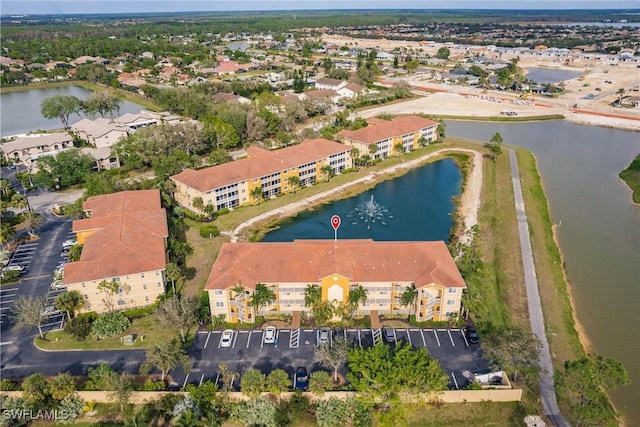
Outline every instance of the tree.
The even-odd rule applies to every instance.
[[[265,375],[260,371],[256,369],[249,369],[242,375],[240,388],[242,393],[250,397],[256,397],[262,392],[266,390],[266,382]]]
[[[50,403],[51,399],[50,386],[45,375],[41,373],[34,373],[25,379],[22,384],[23,399],[32,406],[38,408]]]
[[[131,326],[130,320],[122,312],[109,312],[99,316],[91,325],[91,333],[98,339],[104,338],[117,335],[123,332]]]
[[[503,139],[500,133],[495,133],[491,138],[489,142],[485,146],[491,153],[494,160],[501,154],[502,150]]]
[[[117,293],[119,291],[120,287],[119,283],[113,280],[111,281],[102,280],[97,286],[97,290],[103,293],[104,297],[102,301],[106,308],[109,313],[113,312],[114,306],[113,298]]]
[[[410,307],[411,313],[415,314],[416,310],[416,306],[418,298],[418,291],[413,283],[408,287],[406,288],[400,296],[400,304],[404,307]]]
[[[333,168],[329,165],[325,165],[321,167],[321,172],[323,173],[326,182],[329,182],[330,178],[332,177],[334,173]]]
[[[193,207],[199,210],[200,212],[204,207],[204,203],[202,197],[197,196],[197,197],[194,198],[192,202]]]
[[[288,374],[284,370],[280,369],[276,369],[271,371],[266,378],[266,387],[269,392],[276,395],[280,400],[280,395],[287,390],[290,385],[290,379]]]
[[[214,384],[211,380],[207,380],[198,386],[188,383],[185,389],[195,404],[197,408],[199,408],[203,416],[212,415],[218,415],[216,409],[218,402],[219,404],[218,386]]]
[[[347,360],[348,355],[351,348],[351,343],[343,337],[338,337],[333,340],[332,346],[327,343],[319,345],[314,351],[314,362],[325,365],[333,370],[334,376],[334,382],[338,383],[338,370]]]
[[[67,319],[70,321],[72,317],[72,313],[74,313],[78,310],[84,306],[84,298],[79,292],[74,290],[74,291],[63,292],[56,297],[54,305],[55,305],[55,308],[61,311],[65,311],[67,315]]]
[[[51,394],[51,396],[54,400],[61,401],[66,398],[73,396],[76,390],[75,380],[68,372],[64,372],[48,378],[49,389]]]
[[[616,93],[618,94],[617,105],[620,106],[625,93],[625,88],[623,87],[619,89],[618,89]]]
[[[367,300],[367,289],[360,285],[358,285],[350,289],[347,301],[348,308],[351,316],[352,317],[357,313],[361,304],[365,304]]]
[[[234,379],[237,373],[231,371],[225,363],[219,363],[218,368],[220,376],[220,380],[222,383],[221,391],[226,393],[232,390]]]
[[[425,348],[414,349],[408,344],[399,344],[394,348],[381,343],[369,348],[355,348],[350,351],[348,357],[349,372],[347,378],[356,391],[376,395],[384,399],[388,399],[399,392],[425,392],[446,390],[449,376],[443,371],[438,362],[427,353]]]
[[[256,205],[259,204],[261,197],[263,193],[263,188],[260,186],[256,187],[254,187],[250,192],[250,194],[255,201]]]
[[[141,365],[140,372],[142,375],[146,375],[155,367],[161,371],[161,380],[164,381],[167,374],[179,364],[187,374],[191,367],[191,362],[188,356],[177,339],[172,339],[163,343],[157,343],[147,350],[145,355],[145,359]]]
[[[446,47],[442,47],[440,48],[439,48],[435,56],[437,57],[435,58],[446,60],[449,58],[450,54],[450,49],[449,49]]]
[[[56,189],[56,190],[78,184],[83,183],[87,176],[91,174],[95,165],[95,161],[90,155],[82,153],[79,149],[68,149],[61,152],[54,156],[49,155],[38,158],[38,172],[33,177],[34,182],[38,185]]]
[[[311,307],[311,313],[317,325],[323,325],[327,323],[334,315],[335,309],[334,305],[329,301],[322,301]]]
[[[204,130],[205,134],[215,149],[229,149],[238,147],[241,142],[240,136],[235,128],[230,124],[224,121],[218,116],[207,117],[204,122]]]
[[[402,142],[397,142],[399,143],[395,143],[393,147],[395,152],[397,156],[401,156],[403,154],[404,148]]]
[[[112,117],[118,114],[120,109],[121,103],[122,102],[120,98],[104,93],[97,92],[99,93],[94,93],[86,100],[82,102],[80,108],[90,117],[95,117],[98,113],[102,118],[106,115]]]
[[[274,292],[263,283],[257,283],[256,287],[252,296],[250,297],[249,304],[257,312],[259,312],[266,307],[272,304],[276,300],[276,296]]]
[[[200,304],[197,297],[193,297],[179,296],[174,294],[162,301],[156,310],[155,314],[160,324],[167,329],[178,329],[180,333],[182,343],[186,342],[186,334],[189,328],[197,323],[197,314]]]
[[[287,179],[288,183],[291,187],[292,188],[292,192],[295,194],[296,189],[300,184],[300,178],[294,174]]]
[[[311,308],[315,305],[321,302],[322,294],[322,290],[319,286],[310,284],[306,286],[304,295],[305,307],[307,308]]]
[[[358,163],[360,155],[360,151],[359,149],[354,147],[354,148],[351,149],[350,155],[352,159],[352,162],[355,170],[357,170]]]
[[[307,84],[307,80],[302,70],[295,70],[293,76],[293,87],[294,93],[302,93],[304,90]]]
[[[332,381],[331,377],[329,373],[325,371],[314,371],[312,375],[309,380],[309,390],[313,393],[319,396],[324,395],[325,391],[329,390],[332,386]]]
[[[409,61],[405,63],[405,67],[407,70],[409,74],[411,74],[419,67],[419,63],[416,61]]]
[[[37,230],[44,221],[44,220],[40,215],[33,211],[31,211],[24,214],[23,219],[24,217],[24,224],[28,234],[32,237],[35,237],[37,234]]]
[[[171,262],[166,265],[165,272],[166,277],[171,281],[173,292],[175,296],[176,290],[175,282],[183,278],[181,268],[175,263]]]
[[[444,142],[444,141],[446,137],[446,125],[444,122],[440,122],[437,127],[436,130],[438,141],[439,142]]]
[[[74,96],[62,95],[57,95],[44,99],[41,104],[41,113],[43,117],[50,119],[59,118],[61,121],[66,131],[70,128],[68,121],[70,115],[77,112],[80,108],[83,102],[78,98]]]
[[[364,166],[368,166],[371,162],[371,157],[369,154],[365,154],[360,157],[360,163],[366,165]]]
[[[372,157],[373,158],[377,152],[378,150],[378,145],[374,143],[368,146],[369,153]]]
[[[613,390],[620,386],[629,384],[629,377],[621,362],[611,358],[605,358],[596,354],[589,354],[577,360],[565,361],[563,369],[556,372],[555,377],[555,382],[558,389],[559,397],[568,403],[576,417],[575,424],[587,426],[606,425],[618,425],[616,418],[619,415],[609,402],[604,390]]]
[[[399,67],[399,60],[398,55],[395,55],[393,61],[393,67],[394,69],[398,69]]]
[[[517,381],[518,371],[521,367],[528,366],[534,367],[538,366],[539,354],[541,347],[541,343],[535,335],[516,326],[510,326],[501,329],[499,332],[488,336],[485,342],[484,349],[486,358],[507,371],[512,371],[514,381]]]
[[[17,328],[26,328],[30,329],[36,327],[38,328],[40,337],[44,340],[44,336],[41,327],[42,323],[48,318],[45,312],[46,304],[46,297],[43,296],[31,298],[23,295],[19,295],[15,299],[11,310],[13,322]]]

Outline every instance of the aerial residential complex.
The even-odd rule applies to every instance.
[[[140,191],[127,191],[91,197],[84,202],[83,207],[87,218],[74,221],[72,230],[76,233],[79,244],[83,244],[80,261],[65,264],[63,284],[70,290],[78,291],[85,299],[84,306],[81,311],[93,311],[101,313],[109,310],[110,301],[114,309],[121,310],[153,304],[157,298],[165,289],[164,271],[167,263],[167,244],[168,230],[165,209],[161,208],[159,190],[144,190]],[[116,294],[111,296],[97,288],[102,281],[119,283],[119,288]]]
[[[247,148],[248,157],[232,162],[199,170],[186,169],[170,178],[176,183],[175,199],[180,205],[194,211],[201,211],[193,202],[199,197],[204,205],[212,204],[216,211],[225,208],[234,208],[244,204],[257,203],[262,198],[269,198],[295,190],[296,186],[308,186],[324,178],[328,172],[327,166],[331,168],[331,173],[335,174],[352,167],[351,147],[325,139],[305,139],[301,144],[278,150],[271,151],[255,147]],[[253,190],[258,187],[263,190],[259,194]],[[299,182],[295,183],[290,177],[297,177]]]
[[[347,301],[350,289],[361,285],[367,292],[367,299],[359,308],[359,314],[368,314],[373,310],[383,313],[398,314],[414,314],[418,321],[443,320],[460,311],[462,294],[466,285],[443,241],[424,242],[378,242],[368,239],[356,240],[297,240],[293,242],[273,243],[227,243],[223,245],[213,266],[205,288],[208,292],[212,316],[223,315],[230,322],[253,322],[256,315],[254,308],[248,305],[257,283],[264,284],[275,293],[276,300],[264,309],[264,314],[291,314],[296,311],[309,310],[305,306],[305,291],[310,284],[322,289],[322,300],[340,303]],[[400,296],[407,289],[415,286],[416,296],[414,303],[407,306],[400,305]]]
[[[396,117],[391,120],[386,120],[378,118],[369,118],[368,126],[354,131],[346,129],[339,132],[336,137],[346,144],[357,148],[361,155],[370,153],[374,159],[385,158],[398,154],[411,151],[420,147],[422,137],[425,144],[437,140],[437,131],[438,122],[413,115]],[[375,152],[371,151],[371,147],[375,147]]]

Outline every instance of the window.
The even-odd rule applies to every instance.
[[[126,304],[126,301],[121,299],[122,300],[118,300],[117,303],[120,307],[121,306]]]
[[[455,300],[447,300],[446,303],[446,305],[455,305]]]
[[[144,291],[145,290],[147,289],[147,285],[145,283],[143,286]]]
[[[224,302],[218,301],[215,303],[216,308],[217,307],[224,307]]]
[[[145,302],[149,302],[149,296],[145,296]]]
[[[88,294],[84,294],[84,297],[87,301],[89,299]]]
[[[120,283],[120,279],[119,277],[115,277],[114,279],[113,277],[113,282]]]
[[[221,290],[214,290],[214,295],[223,295],[223,291]]]
[[[142,274],[141,272],[141,278],[144,278],[145,277],[143,272]]]
[[[457,291],[457,289],[455,288],[449,288],[448,291],[449,294],[455,294]]]

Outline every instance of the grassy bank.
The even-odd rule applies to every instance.
[[[493,122],[523,122],[540,121],[561,120],[565,118],[562,114],[553,114],[551,115],[529,116],[492,116],[486,117],[468,116],[446,115],[431,115],[437,120],[453,120],[470,121]]]
[[[640,153],[631,163],[626,169],[619,174],[620,178],[630,187],[633,193],[632,197],[635,204],[640,204]]]

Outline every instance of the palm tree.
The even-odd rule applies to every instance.
[[[328,182],[333,175],[334,172],[332,167],[329,165],[324,165],[323,167],[322,165],[321,171],[323,172],[325,179],[326,182]]]
[[[335,306],[329,301],[321,301],[313,306],[311,310],[312,317],[313,317],[317,325],[322,325],[327,323],[333,316],[335,312]]]
[[[240,305],[244,310],[244,302],[246,295],[245,288],[241,284],[237,284],[231,289],[234,294],[233,298],[236,302],[236,309],[238,312],[238,319],[240,322],[244,322],[244,315],[240,319],[240,309],[239,311]]]
[[[300,183],[300,180],[298,176],[294,175],[293,175],[288,178],[288,182],[292,189],[292,191],[295,195],[295,191],[297,187]]]
[[[0,193],[4,195],[6,195],[11,187],[10,182],[6,179],[2,178],[1,180],[0,178]]]
[[[74,290],[75,291],[64,292],[57,296],[54,304],[56,309],[66,312],[68,320],[71,321],[71,313],[74,313],[84,305],[84,298],[79,292]]]
[[[360,284],[355,287],[350,289],[348,297],[348,303],[350,314],[352,317],[358,312],[360,304],[365,304],[367,300],[367,289],[363,288]]]
[[[174,295],[176,294],[176,290],[175,283],[178,280],[182,278],[182,273],[179,266],[174,263],[167,263],[165,270],[165,274],[167,278],[171,281]]]
[[[402,143],[401,142],[397,142],[399,143],[394,144],[394,150],[396,151],[396,155],[399,156],[401,156],[402,155],[404,150],[402,149],[404,148]]]
[[[261,309],[262,309],[272,304],[276,299],[276,294],[263,283],[258,283],[254,292],[250,299],[249,304],[252,307],[259,313]]]
[[[418,297],[418,291],[415,287],[415,284],[412,283],[411,286],[407,287],[404,292],[400,296],[400,304],[405,307],[411,306],[411,310],[415,316],[416,307],[415,309]]]
[[[254,187],[250,192],[250,194],[254,199],[256,203],[256,205],[259,204],[261,196],[262,196],[263,192],[263,188],[260,186],[256,187]]]
[[[358,161],[360,156],[360,149],[353,147],[350,153],[352,160],[354,168],[354,170],[357,170]]]
[[[321,302],[322,292],[321,288],[319,286],[310,284],[306,286],[304,298],[306,308],[310,308],[317,304]]]
[[[372,158],[374,158],[376,153],[378,150],[378,145],[374,143],[372,144],[370,144],[368,148],[370,154]]]

